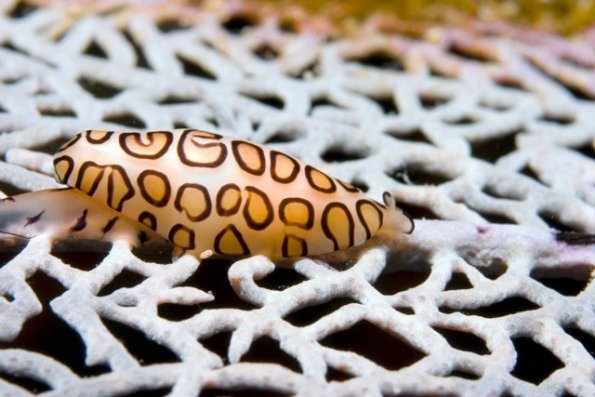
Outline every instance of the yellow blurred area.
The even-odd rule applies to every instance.
[[[483,0],[479,1],[467,0],[368,0],[364,1],[332,0],[302,0],[298,1],[278,0],[263,0],[267,2],[283,5],[301,5],[308,11],[321,15],[325,15],[338,22],[352,24],[363,20],[367,17],[377,14],[389,15],[405,21],[416,21],[434,23],[451,24],[460,21],[461,17],[469,16],[486,21],[504,21],[519,26],[528,27],[565,35],[578,33],[594,25],[595,19],[595,1],[589,0]]]

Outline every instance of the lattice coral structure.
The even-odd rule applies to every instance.
[[[520,395],[595,395],[595,291],[591,277],[595,263],[594,239],[581,233],[595,233],[595,128],[593,123],[595,52],[592,34],[571,40],[502,26],[471,24],[464,29],[436,28],[408,36],[394,32],[400,27],[377,19],[344,36],[320,20],[236,2],[188,6],[182,3],[144,7],[113,1],[85,9],[60,2],[46,8],[8,1],[0,3],[0,137],[2,190],[7,194],[56,186],[51,176],[50,153],[73,134],[82,129],[156,129],[193,126],[274,145],[363,188],[375,198],[388,189],[414,217],[454,221],[417,220],[417,231],[394,246],[372,245],[331,265],[305,258],[284,269],[263,258],[200,261],[187,256],[171,263],[167,252],[133,252],[124,243],[52,246],[51,236],[37,236],[23,249],[4,247],[0,272],[0,395],[109,395],[151,390],[156,394],[211,395],[240,391],[276,395],[399,395],[403,394]]]

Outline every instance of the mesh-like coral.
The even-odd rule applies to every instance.
[[[394,246],[372,245],[332,264],[305,258],[282,269],[261,256],[238,261],[198,260],[185,256],[171,263],[167,252],[132,251],[124,243],[53,246],[51,236],[37,236],[24,247],[3,247],[0,274],[0,390],[7,395],[109,395],[151,390],[161,394],[210,395],[240,391],[278,395],[392,395],[407,394],[520,395],[595,395],[595,289],[591,281],[595,260],[595,244],[585,233],[595,233],[594,40],[589,34],[573,40],[496,25],[471,24],[464,29],[436,28],[406,35],[385,21],[375,20],[343,36],[321,21],[239,2],[208,2],[200,8],[179,2],[143,7],[112,0],[87,9],[62,2],[41,8],[14,1],[0,2],[0,152],[0,188],[7,194],[53,187],[50,153],[76,132],[86,129],[160,129],[187,126],[231,134],[277,147],[362,188],[375,199],[388,189],[417,220],[417,230]]]

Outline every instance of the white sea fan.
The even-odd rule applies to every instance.
[[[595,261],[595,205],[594,50],[591,35],[569,39],[507,27],[470,24],[466,29],[436,28],[417,38],[385,33],[371,22],[356,35],[331,37],[307,20],[293,32],[281,29],[282,15],[233,1],[190,7],[177,2],[143,7],[116,0],[81,9],[63,1],[47,7],[31,7],[15,0],[0,3],[0,152],[0,189],[6,194],[58,186],[51,176],[50,154],[77,131],[88,129],[130,129],[201,128],[268,144],[296,156],[362,188],[376,200],[388,189],[416,220],[416,231],[396,245],[374,244],[328,263],[306,257],[282,269],[263,257],[201,261],[187,255],[172,262],[161,246],[133,251],[125,244],[54,242],[51,235],[33,237],[24,248],[3,239],[0,270],[0,395],[113,395],[145,390],[179,395],[232,394],[235,390],[309,396],[429,394],[492,395],[594,395],[595,289],[591,280]]]

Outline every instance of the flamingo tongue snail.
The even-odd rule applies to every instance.
[[[188,129],[169,131],[155,131],[144,133],[89,130],[78,134],[54,155],[55,177],[69,188],[29,193],[5,199],[0,206],[0,231],[24,236],[47,233],[55,236],[113,240],[126,239],[134,243],[163,238],[169,240],[177,250],[203,257],[212,253],[231,256],[264,255],[274,259],[323,254],[359,245],[379,233],[411,232],[413,224],[395,205],[390,193],[384,193],[384,205],[372,200],[350,185],[327,175],[321,171],[286,154],[253,143],[200,130]]]

